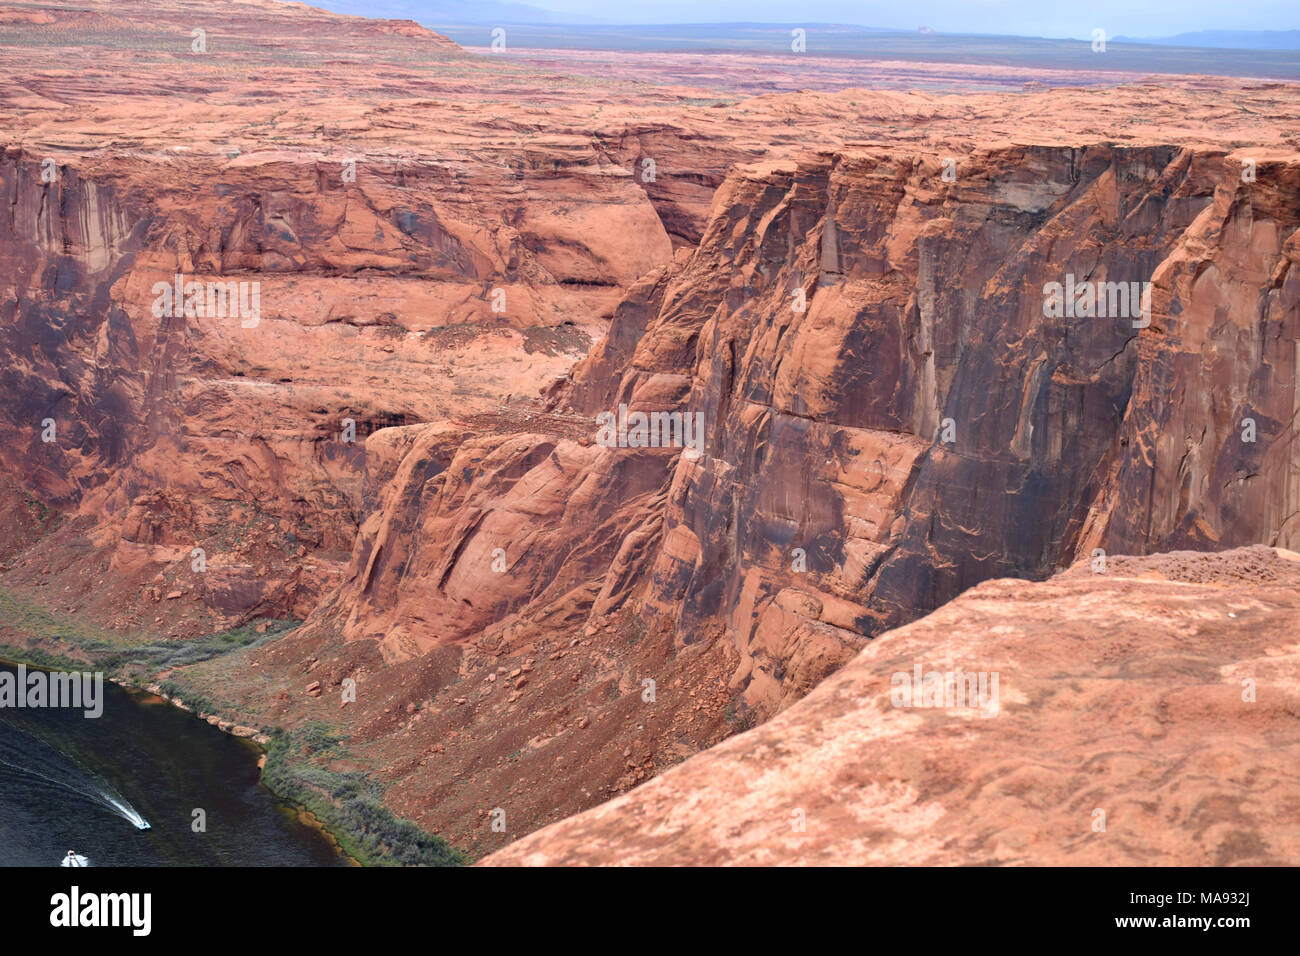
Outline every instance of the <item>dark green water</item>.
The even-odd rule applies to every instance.
[[[88,720],[81,710],[0,707],[0,866],[57,866],[70,849],[84,856],[91,866],[342,865],[346,863],[321,832],[300,822],[295,812],[259,783],[258,750],[251,742],[230,736],[151,695],[125,690],[106,681],[103,686],[103,714]],[[194,809],[206,811],[206,832],[193,832]],[[152,828],[142,831],[123,814],[133,810]],[[0,670],[15,671],[11,665],[0,663]],[[115,810],[114,799],[126,806]]]

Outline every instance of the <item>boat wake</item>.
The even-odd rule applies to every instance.
[[[77,765],[73,759],[6,720],[0,719],[0,769],[23,775],[81,797],[123,818],[141,830],[150,829],[150,825],[120,793],[96,775]]]

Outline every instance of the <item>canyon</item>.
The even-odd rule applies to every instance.
[[[686,833],[701,862],[774,862],[784,853],[858,862],[938,861],[939,843],[901,844],[959,808],[914,762],[960,744],[963,729],[880,707],[874,679],[904,656],[983,654],[1029,680],[1025,708],[980,739],[991,750],[1042,724],[1072,760],[1098,754],[1070,723],[1064,679],[1100,653],[1117,676],[1150,653],[1202,680],[1284,655],[1286,554],[1299,550],[1300,85],[1264,79],[1123,76],[839,60],[834,88],[761,93],[744,81],[761,57],[654,54],[627,75],[602,58],[475,54],[412,22],[363,20],[270,0],[2,2],[0,12],[3,225],[0,229],[0,390],[7,440],[0,444],[0,586],[13,604],[63,626],[61,641],[7,619],[0,644],[88,656],[277,622],[272,640],[158,673],[126,667],[123,677],[172,682],[249,728],[328,728],[347,744],[318,759],[383,783],[385,807],[468,854],[504,862],[673,862]],[[753,760],[791,760],[788,781],[754,790],[752,832],[845,755],[874,766],[880,748],[913,770],[845,782],[874,794],[856,813],[896,812],[895,830],[837,851],[810,824],[806,841],[711,845],[695,817],[646,844],[630,830],[678,800],[730,800]],[[1089,283],[1149,283],[1150,321],[1047,313],[1043,289],[1070,276]],[[619,410],[701,417],[703,453],[599,443],[597,420]],[[258,283],[258,320],[154,308],[156,283]],[[1053,861],[1055,818],[953,852],[964,861]],[[1250,640],[1159,623],[1231,600],[1268,617]],[[1150,851],[1293,863],[1290,832],[1270,849],[1247,835]],[[1183,551],[1244,553],[1257,581],[1183,580],[1168,567],[1216,567]],[[1187,720],[1241,720],[1241,733],[1274,734],[1293,695],[1231,719],[1208,703]],[[1083,626],[1127,601],[1130,634],[1090,650]],[[1079,680],[1097,721],[1129,719],[1099,672]],[[1067,859],[1143,862],[1145,851],[1111,842],[1073,846]],[[1195,736],[1184,728],[1153,758],[1177,768]],[[782,756],[781,735],[808,740],[807,757]],[[1221,760],[1258,758],[1258,745],[1237,742]],[[1275,786],[1294,802],[1296,779],[1278,769]],[[1150,785],[1125,768],[1129,799]],[[979,829],[982,807],[973,801],[961,825]],[[864,736],[830,737],[837,720]]]

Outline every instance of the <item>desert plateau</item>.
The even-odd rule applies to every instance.
[[[654,27],[590,4],[287,3],[276,0],[0,0],[0,421],[0,658],[17,678],[0,686],[0,865],[207,866],[1279,867],[1300,864],[1300,66],[1292,21],[1248,41],[1118,23],[1102,36],[906,28],[798,26],[799,10],[729,26],[726,3]],[[103,728],[50,717],[60,674],[105,680]],[[49,675],[49,701],[31,697],[35,674]]]

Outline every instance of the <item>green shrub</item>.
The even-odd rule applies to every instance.
[[[309,724],[295,733],[277,732],[267,746],[263,782],[276,794],[310,811],[337,839],[347,854],[365,865],[398,866],[457,866],[466,864],[464,856],[439,837],[424,832],[408,820],[397,818],[382,804],[382,786],[363,773],[341,773],[293,760],[294,754],[337,750],[341,739],[322,724]]]

